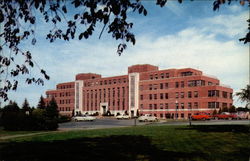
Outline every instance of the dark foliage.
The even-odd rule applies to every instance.
[[[91,0],[74,0],[70,1],[62,0],[53,1],[41,0],[29,0],[25,1],[19,0],[0,0],[0,22],[3,27],[1,30],[0,35],[1,40],[3,40],[0,44],[0,53],[7,53],[3,51],[9,50],[8,54],[0,54],[0,74],[6,77],[1,77],[0,82],[4,85],[0,87],[0,97],[6,101],[8,98],[8,90],[16,90],[18,86],[18,80],[14,79],[19,75],[26,75],[26,83],[30,84],[32,83],[44,85],[44,79],[49,80],[50,78],[44,69],[40,68],[38,64],[32,59],[32,54],[30,51],[22,49],[21,43],[26,40],[31,41],[31,45],[35,45],[37,41],[35,34],[37,25],[37,18],[39,14],[42,16],[46,23],[52,24],[52,29],[49,29],[47,34],[45,35],[49,42],[53,42],[58,39],[68,41],[75,38],[82,39],[87,39],[92,35],[96,28],[97,24],[104,25],[99,36],[99,39],[105,30],[115,39],[120,41],[117,50],[117,52],[120,56],[127,47],[127,43],[131,43],[134,45],[136,42],[135,36],[131,31],[134,22],[128,22],[127,15],[129,11],[146,16],[148,12],[143,5],[140,0]],[[30,69],[34,67],[35,66],[39,69],[42,76],[40,77],[32,77],[30,74]],[[213,9],[218,10],[221,4],[225,4],[226,0],[215,0]],[[167,0],[156,0],[156,5],[163,7],[167,2]],[[73,8],[74,13],[72,17],[67,16],[69,8]],[[240,41],[249,42],[250,33],[248,33],[245,38],[240,39]],[[23,62],[18,62],[17,55],[23,56],[24,60]],[[68,26],[64,28],[59,28],[59,23],[63,23]],[[248,0],[242,0],[239,2],[243,5]],[[180,4],[183,0],[178,0]],[[229,4],[232,0],[227,0]],[[12,80],[7,76],[12,76]],[[79,8],[84,8],[80,10]]]
[[[55,119],[57,119],[59,115],[59,111],[57,110],[58,108],[56,101],[53,96],[52,98],[48,105],[45,109],[45,113],[46,117],[52,120]]]
[[[54,110],[47,110],[42,109],[39,114],[32,112],[30,108],[28,114],[27,111],[23,109],[20,109],[16,103],[14,102],[15,103],[11,103],[3,108],[2,113],[1,119],[2,125],[3,126],[5,130],[17,131],[24,130],[28,131],[31,130],[56,130],[58,127],[58,119],[53,111]],[[57,115],[58,117],[58,112]]]
[[[45,109],[46,107],[46,106],[43,96],[41,94],[41,96],[38,103],[37,108],[41,109]]]
[[[31,109],[27,99],[25,98],[24,102],[22,106],[22,108],[24,111],[25,112],[29,112],[27,113],[31,112]]]

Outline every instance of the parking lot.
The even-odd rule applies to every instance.
[[[135,121],[134,119],[124,120],[118,120],[114,118],[103,118],[99,119],[95,119],[97,120],[91,122],[87,121],[75,122],[73,121],[65,123],[59,124],[59,130],[68,130],[87,129],[98,129],[107,128],[122,127],[138,125],[149,125],[147,124],[154,125],[159,125],[163,124],[170,125],[189,125],[189,124],[188,120],[161,120],[157,122],[140,122],[137,120]],[[250,125],[250,120],[209,120],[205,121],[191,121],[192,125],[237,125],[235,124],[244,125]]]

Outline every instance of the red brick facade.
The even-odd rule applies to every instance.
[[[66,115],[71,115],[73,110],[75,114],[84,113],[92,114],[94,113],[103,114],[109,111],[112,114],[116,115],[126,113],[133,117],[138,114],[152,114],[160,118],[186,118],[193,113],[196,113],[200,111],[210,113],[215,109],[219,110],[223,106],[229,107],[233,104],[232,95],[233,91],[230,87],[222,86],[217,78],[205,75],[201,71],[190,68],[180,69],[159,70],[157,66],[145,64],[143,65],[136,65],[128,67],[128,75],[101,78],[101,75],[92,73],[78,74],[75,82],[64,83],[58,84],[56,90],[50,90],[46,92],[48,98],[54,96],[58,104],[60,113]]]

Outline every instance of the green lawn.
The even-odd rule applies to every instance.
[[[188,127],[190,126],[171,126],[163,125],[161,126],[142,126],[122,128],[91,130],[74,131],[42,134],[36,136],[32,136],[13,139],[0,143],[0,160],[8,161],[13,160],[27,161],[31,160],[42,161],[48,160],[59,161],[70,160],[74,161],[81,160],[91,160],[95,161],[104,160],[111,160],[118,161],[122,160],[127,161],[138,160],[149,161],[168,160],[172,161],[177,160],[216,160],[248,161],[250,154],[250,139],[249,126],[231,125],[205,125]]]

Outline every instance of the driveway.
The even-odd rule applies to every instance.
[[[114,118],[101,118],[103,119],[98,119],[92,122],[70,122],[59,124],[59,130],[67,130],[86,129],[96,129],[107,128],[120,127],[133,126],[135,125],[135,121],[134,119],[124,120],[118,120]],[[191,124],[194,125],[241,125],[250,125],[250,120],[209,120],[207,121],[192,121]],[[178,121],[172,120],[161,120],[158,122],[139,122],[137,119],[136,121],[136,125],[145,125],[149,124],[154,125],[160,125],[164,124],[169,125],[189,125],[189,122],[186,120],[176,120]]]

